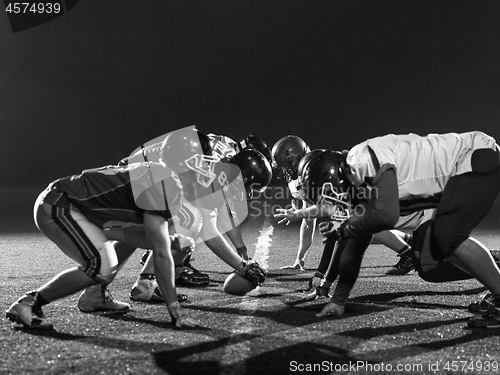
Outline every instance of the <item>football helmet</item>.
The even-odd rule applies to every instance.
[[[270,163],[262,153],[254,149],[244,149],[232,157],[228,161],[229,163],[238,166],[241,171],[246,192],[250,199],[254,192],[263,192],[267,186],[271,182],[272,174],[272,169]]]
[[[302,189],[307,200],[312,204],[328,204],[332,205],[332,219],[337,220],[344,220],[351,216],[353,205],[351,201],[351,195],[353,186],[348,177],[350,170],[346,162],[345,155],[340,152],[330,150],[318,149],[310,152],[301,160],[298,167],[299,181]]]
[[[269,162],[272,163],[272,158],[270,149],[266,142],[260,138],[256,136],[252,135],[248,135],[248,136],[244,138],[238,142],[238,146],[240,150],[250,149],[254,149],[262,153]]]
[[[196,180],[204,187],[208,187],[216,177],[214,172],[215,164],[218,160],[212,156],[212,150],[208,136],[198,130],[193,126],[174,131],[168,134],[163,141],[161,147],[162,160],[176,173],[179,174],[191,171],[196,172]]]
[[[289,135],[282,138],[276,142],[272,149],[272,169],[278,169],[278,179],[284,179],[289,182],[298,178],[298,163],[310,150],[309,146],[305,142],[305,141],[298,137],[293,135]]]

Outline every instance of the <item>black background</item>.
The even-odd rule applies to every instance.
[[[195,124],[203,131],[223,134],[238,139],[250,133],[260,136],[271,145],[285,134],[299,135],[313,148],[344,149],[370,137],[390,133],[437,133],[482,130],[500,140],[500,2],[477,0],[404,0],[302,0],[212,0],[208,1],[88,0],[78,4],[72,11],[48,23],[13,34],[4,11],[0,16],[0,129],[1,185],[42,183],[89,168],[113,163],[125,156],[142,143],[172,130]]]

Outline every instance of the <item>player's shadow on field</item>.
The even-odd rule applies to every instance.
[[[420,342],[395,347],[389,349],[386,347],[363,353],[363,360],[371,361],[369,360],[378,361],[382,358],[387,362],[393,362],[403,358],[414,357],[436,351],[440,351],[450,348],[465,347],[469,344],[476,341],[480,342],[486,338],[498,336],[499,329],[476,329],[464,328],[465,334],[447,339],[443,339],[442,336],[436,335],[435,339],[424,343]],[[339,336],[346,336],[367,341],[381,337],[386,337],[409,334],[413,335],[417,332],[424,332],[427,330],[441,330],[445,327],[464,323],[470,318],[459,318],[451,320],[438,320],[389,326],[386,325],[374,328],[373,326],[347,330],[338,333]]]
[[[439,303],[421,303],[417,301],[395,301],[398,299],[406,297],[433,296],[452,296],[477,295],[486,289],[482,287],[467,290],[445,291],[433,291],[429,290],[423,291],[414,291],[394,292],[380,293],[360,296],[350,299],[351,302],[370,303],[380,304],[394,306],[402,306],[416,308],[432,308],[461,309],[466,308],[462,305],[454,305]]]
[[[320,343],[291,341],[275,349],[271,347],[265,350],[259,349],[259,343],[251,343],[252,337],[234,337],[218,341],[217,344],[223,353],[227,352],[226,348],[231,345],[235,346],[234,352],[225,364],[223,358],[219,361],[201,360],[197,361],[191,359],[199,354],[214,349],[211,344],[201,344],[153,354],[157,366],[172,374],[202,374],[207,375],[224,373],[235,374],[287,374],[304,371],[304,363],[313,364],[319,364],[323,363],[324,367],[319,371],[331,371],[335,364],[347,364],[356,362],[356,358],[349,355],[346,349]],[[240,353],[235,349],[241,345],[245,348],[256,348],[260,354],[248,358],[244,353]],[[311,373],[318,373],[318,371],[307,371]]]
[[[326,319],[331,319],[340,320],[352,317],[353,313],[350,309],[346,309],[346,313],[342,318],[326,317],[320,318],[316,316],[328,301],[327,299],[312,301],[296,301],[286,302],[281,308],[269,310],[261,308],[253,310],[242,309],[238,303],[232,303],[231,305],[214,307],[214,306],[197,305],[193,304],[185,306],[186,310],[192,309],[196,311],[202,311],[208,314],[213,313],[224,314],[229,317],[234,316],[234,319],[246,316],[264,321],[272,321],[276,323],[294,327],[306,326],[310,324],[318,323]],[[388,310],[393,307],[373,305],[367,305],[361,310],[357,310],[355,313],[360,316]]]

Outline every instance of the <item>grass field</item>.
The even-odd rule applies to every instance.
[[[164,304],[134,303],[128,314],[82,314],[76,307],[77,295],[52,303],[43,309],[56,331],[14,329],[9,321],[3,319],[0,327],[0,374],[235,374],[341,373],[386,374],[500,373],[500,329],[470,329],[465,326],[470,315],[465,308],[485,290],[476,280],[470,280],[440,284],[425,283],[414,271],[404,276],[386,276],[385,271],[398,261],[393,252],[381,245],[372,245],[366,253],[358,282],[353,290],[344,316],[339,319],[314,317],[326,301],[302,302],[305,287],[318,263],[322,246],[318,235],[306,260],[307,272],[283,271],[279,268],[294,261],[298,242],[298,225],[282,226],[262,216],[248,219],[243,226],[243,235],[252,254],[268,267],[269,277],[262,287],[243,297],[227,295],[222,290],[223,281],[231,269],[216,257],[202,244],[196,249],[194,266],[210,274],[211,284],[204,288],[178,288],[190,298],[184,305],[191,316],[203,324],[203,328],[188,330],[174,329]],[[1,287],[0,306],[3,311],[22,294],[49,280],[53,275],[73,265],[53,244],[38,233],[30,216],[37,189],[3,189],[0,216]],[[128,293],[140,269],[139,259],[143,251],[137,251],[117,277],[111,288],[115,298],[128,302]],[[500,207],[496,207],[474,234],[491,248],[499,248]],[[263,230],[271,240],[268,251],[253,251]]]

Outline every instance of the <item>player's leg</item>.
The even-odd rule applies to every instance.
[[[130,304],[116,300],[112,295],[109,288],[110,283],[102,283],[100,284],[88,287],[80,294],[77,305],[81,312],[87,312],[108,311],[125,312],[130,308]],[[118,261],[118,271],[121,269],[132,253],[136,250],[135,246],[126,245],[120,242],[112,241],[110,243],[115,250]]]
[[[390,230],[381,232],[374,235],[374,242],[382,244],[386,246],[397,253],[400,259],[395,266],[386,272],[386,274],[393,275],[404,275],[411,271],[414,267],[411,255],[411,246],[409,243],[411,236],[399,230]]]
[[[492,314],[493,320],[489,326],[500,326],[500,271],[491,254],[485,246],[470,236],[471,232],[487,214],[493,205],[500,191],[500,167],[497,167],[492,173],[469,173],[451,178],[445,189],[432,226],[430,242],[432,255],[435,259],[441,259],[449,256],[451,260],[456,259],[464,268],[487,288],[495,301],[495,308]]]
[[[338,248],[335,252],[334,256],[334,260],[328,272],[326,280],[331,283],[335,280],[338,274],[338,281],[334,292],[330,302],[326,304],[317,316],[334,316],[338,317],[342,316],[345,310],[345,305],[351,291],[358,277],[362,261],[364,254],[372,239],[372,236],[361,238],[356,238],[339,241]],[[339,255],[337,258],[337,252]]]
[[[198,208],[189,202],[184,202],[176,216],[172,218],[170,229],[170,234],[181,234],[189,237],[196,241],[203,224],[203,220],[201,212]],[[210,280],[209,275],[200,271],[193,266],[194,258],[189,254],[182,263],[176,262],[176,284],[182,286],[201,286],[208,285]]]
[[[314,236],[316,223],[316,219],[312,219],[308,220],[303,218],[299,231],[299,244],[296,259],[292,265],[281,267],[281,269],[296,269],[302,271],[304,271],[305,258],[312,244]]]
[[[6,312],[9,319],[19,322],[30,328],[52,328],[46,321],[42,311],[43,306],[55,300],[66,297],[92,285],[97,285],[101,283],[109,283],[114,277],[118,268],[118,260],[112,247],[99,229],[88,222],[89,226],[84,230],[78,222],[79,218],[74,212],[68,208],[55,207],[43,202],[44,193],[41,193],[34,206],[35,222],[41,232],[51,240],[69,257],[81,264],[81,266],[68,269],[57,275],[47,283],[33,291],[28,293],[12,304]]]

